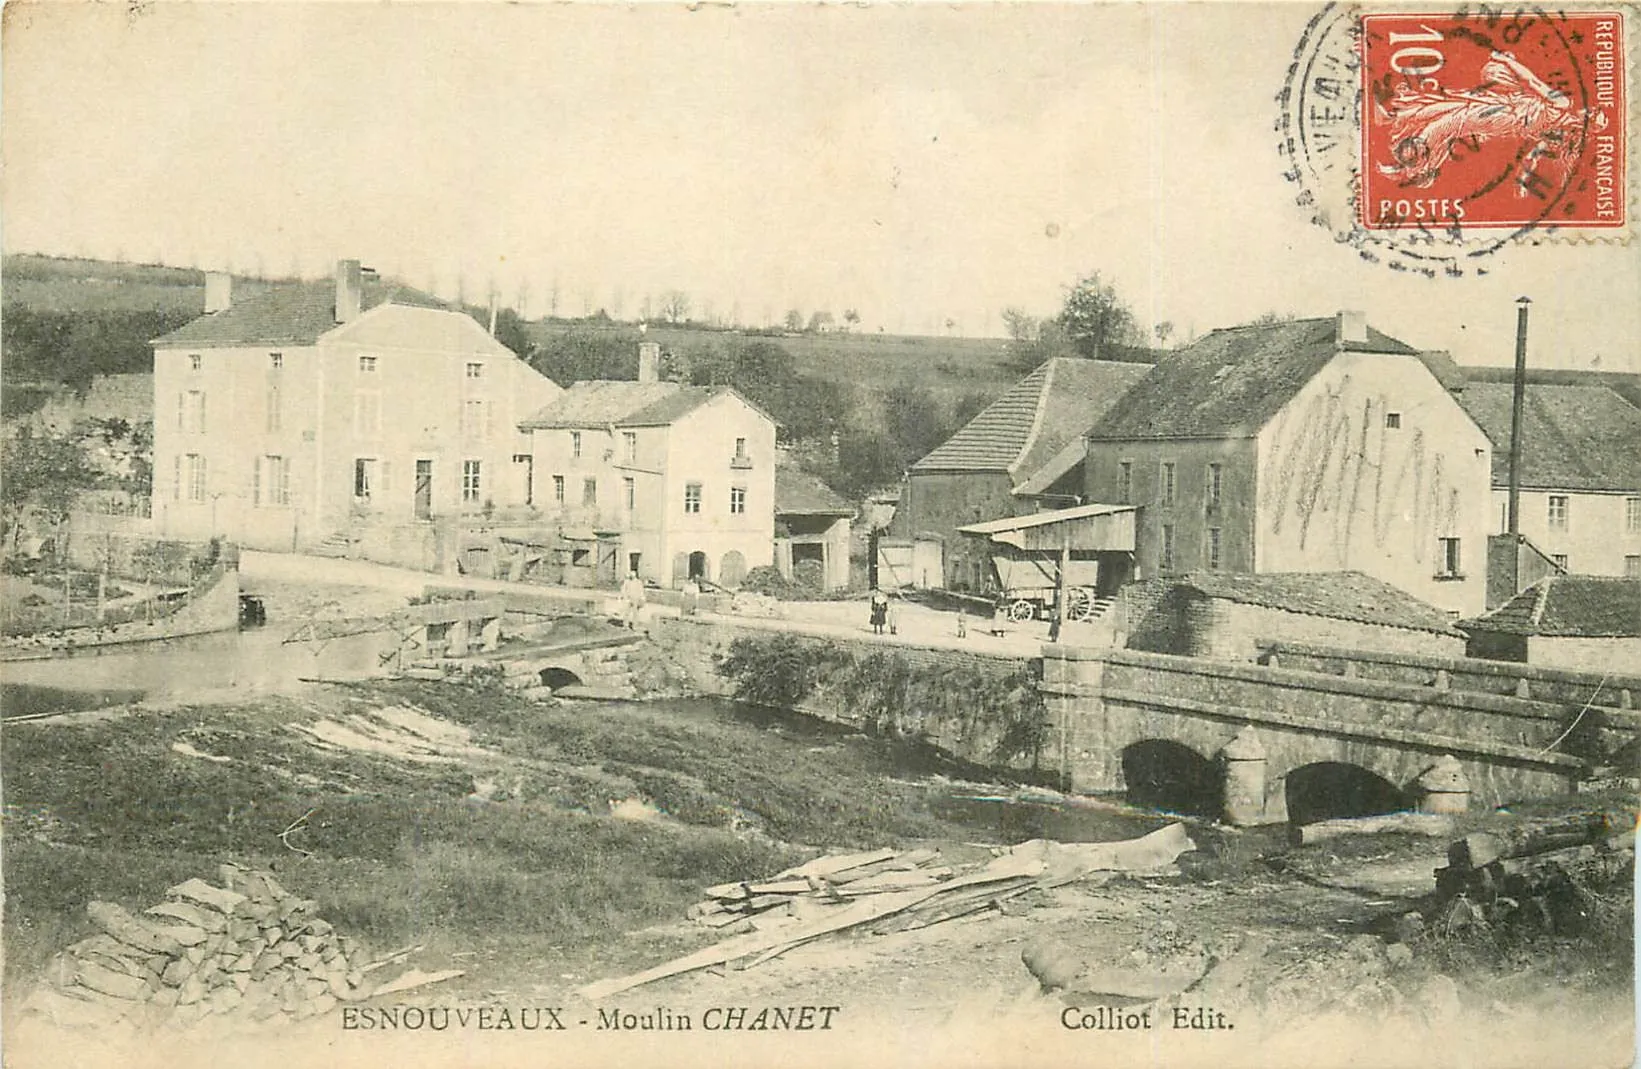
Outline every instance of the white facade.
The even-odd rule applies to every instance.
[[[526,504],[529,443],[516,429],[518,418],[550,402],[562,389],[530,368],[464,313],[383,303],[320,336],[314,345],[157,346],[155,357],[154,517],[159,531],[179,537],[224,537],[252,547],[279,550],[308,548],[359,523],[431,521],[440,516]]]
[[[774,504],[775,428],[772,420],[727,389],[665,423],[634,425],[619,422],[579,427],[549,427],[530,430],[535,505],[572,531],[582,527],[584,536],[617,534],[620,541],[618,567],[663,584],[676,585],[691,575],[735,586],[748,569],[774,563]]]
[[[1566,571],[1581,574],[1641,578],[1641,492],[1540,489],[1523,489],[1520,494],[1519,531]],[[1494,532],[1508,532],[1508,489],[1493,489]]]
[[[1475,616],[1486,609],[1487,535],[1492,530],[1491,447],[1488,438],[1421,361],[1411,356],[1345,351],[1333,357],[1261,430],[1258,437],[1256,572],[1362,571],[1449,612]]]

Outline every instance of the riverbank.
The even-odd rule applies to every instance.
[[[555,1005],[596,1023],[600,1007],[577,1002],[576,990],[593,980],[635,972],[716,941],[721,935],[685,919],[705,886],[773,874],[824,849],[933,847],[956,864],[972,863],[1036,830],[952,810],[949,769],[930,754],[801,717],[710,702],[541,705],[501,691],[406,681],[306,688],[298,694],[126,710],[9,727],[0,743],[6,798],[6,976],[8,1036],[42,1036],[49,1023],[16,1014],[52,954],[92,932],[85,905],[100,899],[138,910],[172,885],[230,862],[265,868],[373,954],[415,945],[420,969],[462,969],[462,976],[388,1006]],[[902,1063],[974,1064],[975,1045],[952,1049],[946,1040],[1007,1029],[1038,1052],[1074,1052],[1085,1065],[1146,1055],[1155,1063],[1282,1064],[1234,1056],[1245,1036],[1280,1045],[1328,1020],[1336,1030],[1399,1022],[1423,1036],[1535,1033],[1516,1049],[1543,1053],[1546,1041],[1615,1044],[1627,1034],[1628,953],[1566,939],[1554,953],[1459,939],[1387,940],[1376,926],[1417,906],[1445,841],[1401,835],[1291,850],[1274,838],[1191,825],[1197,851],[1181,856],[1178,874],[1061,887],[921,931],[830,938],[754,968],[677,977],[628,993],[614,1009],[668,1011],[701,1021],[712,1007],[813,1004],[843,1006],[837,1042],[858,1045],[890,1028],[907,1043]],[[1202,995],[1239,1028],[1217,1036],[1075,1034],[1060,1019],[1075,994],[1042,989],[1021,954],[1047,941],[1090,969],[1208,968]],[[626,1056],[707,1062],[727,1050],[697,1032],[686,1037],[631,1034],[577,1039],[565,1064],[598,1064]],[[323,1042],[327,1064],[381,1059],[390,1048],[345,1031],[337,1016],[259,1037],[253,1054]],[[1541,995],[1553,981],[1595,1018],[1547,1017]],[[1160,823],[1115,810],[1093,838],[1128,838]],[[796,1065],[833,1048],[819,1042],[787,1058]],[[184,1057],[186,1036],[166,1048]]]

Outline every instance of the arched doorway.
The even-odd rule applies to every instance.
[[[1359,766],[1336,762],[1320,762],[1292,770],[1286,776],[1284,794],[1290,824],[1300,825],[1333,818],[1364,816],[1400,811],[1408,807],[1405,793],[1393,783]]]
[[[709,579],[708,570],[708,557],[703,551],[695,551],[689,554],[687,575],[689,579],[702,580]]]
[[[1215,763],[1182,744],[1164,740],[1145,740],[1126,747],[1121,754],[1127,799],[1132,803],[1184,814],[1211,817],[1218,816],[1222,801],[1222,773]]]
[[[723,555],[720,566],[719,579],[720,584],[733,589],[739,587],[746,574],[746,566],[743,554],[735,550],[731,550]]]

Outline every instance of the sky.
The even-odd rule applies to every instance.
[[[692,312],[759,326],[799,311],[858,309],[865,330],[998,336],[1004,307],[1052,315],[1070,284],[1093,270],[1115,284],[1146,326],[1168,320],[1182,338],[1273,312],[1309,316],[1361,308],[1382,331],[1472,364],[1510,362],[1518,295],[1532,296],[1534,363],[1641,371],[1641,247],[1579,244],[1510,247],[1491,257],[1485,278],[1413,279],[1361,261],[1295,205],[1273,130],[1277,93],[1312,8],[1304,4],[744,6],[276,3],[7,3],[0,77],[1,222],[4,249],[318,277],[346,256],[446,296],[497,293],[529,316],[606,310],[627,318],[671,289],[689,294]]]

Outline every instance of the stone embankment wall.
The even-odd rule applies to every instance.
[[[791,709],[886,736],[921,740],[960,759],[988,766],[1026,770],[1037,766],[1045,722],[1036,661],[900,643],[822,637],[683,619],[662,619],[652,626],[649,633],[659,666],[633,670],[640,692],[655,696],[687,694],[733,697]],[[659,674],[663,690],[649,690]]]

